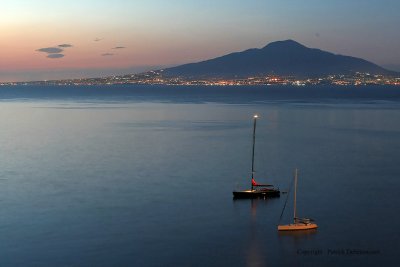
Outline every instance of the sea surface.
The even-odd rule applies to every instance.
[[[175,267],[200,266],[399,266],[400,176],[400,87],[183,87],[161,86],[56,87],[14,86],[0,88],[0,266],[20,267],[95,266]],[[274,199],[233,200],[232,190],[250,188],[252,114],[258,114],[255,157],[256,180],[260,183],[271,183],[288,193]],[[295,168],[299,169],[297,200],[298,216],[314,218],[319,227],[316,231],[280,234],[277,230],[277,223],[290,223],[293,215],[293,193],[290,189]],[[280,222],[280,216],[287,197],[287,205]]]

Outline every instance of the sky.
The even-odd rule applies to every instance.
[[[24,81],[106,76],[111,75],[134,73],[208,59],[229,53],[254,48],[260,48],[273,41],[292,39],[307,46],[321,49],[340,54],[360,57],[385,67],[400,71],[400,32],[398,28],[400,24],[400,0],[394,0],[233,0],[40,0],[0,0],[0,82],[13,81]]]

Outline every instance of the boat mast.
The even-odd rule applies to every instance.
[[[258,117],[257,113],[253,118],[254,118],[253,135],[253,139],[252,156],[252,171],[251,169],[252,181],[253,181],[254,177],[254,164],[255,148],[255,140],[256,126],[256,122]],[[253,182],[251,184],[251,190],[253,190]]]
[[[294,223],[296,223],[296,198],[297,186],[297,182],[298,170],[296,167],[295,172],[295,183],[294,198]]]

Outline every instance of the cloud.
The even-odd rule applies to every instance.
[[[104,39],[102,38],[95,38],[94,41],[96,42],[98,42]]]
[[[41,48],[37,49],[36,51],[40,52],[47,53],[47,58],[54,59],[61,58],[65,56],[65,55],[61,53],[64,51],[64,48],[74,47],[72,46],[74,45],[65,43],[57,46]]]
[[[69,47],[73,47],[73,45],[69,44],[61,44],[57,46],[59,47],[68,48]]]
[[[113,48],[111,49],[123,49],[127,48],[122,46],[118,46]]]
[[[320,33],[317,32],[315,35],[316,37],[320,37]]]
[[[113,56],[115,54],[109,53],[106,53],[102,54],[102,56]]]
[[[64,57],[64,54],[54,53],[50,54],[48,54],[47,58],[55,59]]]
[[[45,48],[41,48],[36,50],[36,51],[41,52],[42,52],[50,54],[56,54],[64,51],[63,50],[63,49],[56,47],[49,47]]]

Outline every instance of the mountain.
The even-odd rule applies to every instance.
[[[350,74],[356,72],[367,72],[373,74],[398,75],[398,73],[387,70],[371,62],[355,57],[339,55],[324,51],[319,49],[309,48],[293,40],[279,41],[273,42],[260,49],[251,49],[196,63],[192,63],[170,68],[164,70],[163,74],[167,76],[206,77],[214,77],[218,78],[225,77],[244,77],[273,74],[287,76],[310,77],[321,76],[331,74]]]

